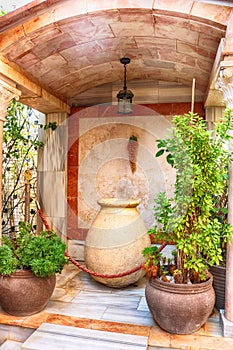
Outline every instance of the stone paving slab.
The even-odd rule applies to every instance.
[[[183,350],[181,349],[175,348],[177,349],[173,348],[168,347],[170,348],[165,347],[167,348],[163,347],[153,347],[149,346],[147,350],[172,350],[170,349],[175,350]]]
[[[139,336],[94,330],[53,324],[43,323],[27,340],[22,346],[22,350],[71,350],[75,349],[90,350],[130,350],[146,350],[148,338],[143,336]]]
[[[15,341],[11,340],[9,340],[5,341],[0,347],[0,350],[21,350],[22,343],[20,342]]]
[[[185,335],[171,335],[170,344],[171,349],[177,348],[179,349],[194,350],[232,350],[233,348],[233,339],[220,337],[206,336],[200,336],[194,333],[195,334]]]

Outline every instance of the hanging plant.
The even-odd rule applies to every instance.
[[[132,173],[135,173],[136,169],[137,154],[138,150],[138,145],[137,136],[133,135],[131,135],[128,142],[128,146],[129,160]]]

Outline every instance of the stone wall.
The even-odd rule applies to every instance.
[[[157,146],[156,139],[165,138],[172,123],[172,116],[177,113],[182,114],[188,111],[186,104],[170,105],[170,113],[160,114],[159,107],[135,106],[131,115],[122,115],[116,114],[116,107],[104,105],[91,107],[76,111],[69,117],[69,141],[68,164],[68,238],[73,239],[84,240],[88,229],[92,223],[99,210],[98,199],[107,197],[128,198],[139,198],[141,202],[138,209],[148,228],[154,224],[153,209],[153,202],[155,194],[161,191],[166,191],[170,196],[172,192],[175,175],[174,169],[166,163],[166,155],[156,158]],[[127,146],[130,135],[137,135],[138,141],[137,169],[133,174],[130,167]],[[200,104],[198,112],[201,116],[203,112]],[[166,110],[165,106],[161,106],[162,110]]]

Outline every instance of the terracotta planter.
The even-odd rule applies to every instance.
[[[146,289],[146,299],[151,313],[154,319],[162,329],[170,333],[177,334],[190,334],[198,330],[207,320],[213,310],[215,301],[215,294],[212,285],[213,280],[212,276],[209,280],[203,283],[197,284],[177,284],[164,282],[156,278],[152,278],[147,284]]]
[[[225,294],[226,274],[226,267],[218,266],[211,266],[209,269],[209,270],[213,276],[213,285],[215,292],[216,297],[215,306],[217,310],[224,309],[225,307]]]
[[[97,201],[101,205],[101,209],[88,232],[85,243],[85,260],[87,267],[91,270],[101,274],[109,274],[109,275],[122,273],[132,269],[144,262],[142,254],[142,249],[150,245],[150,238],[148,234],[145,225],[136,208],[140,201],[138,200],[122,200],[115,198],[108,198]],[[104,278],[92,276],[95,280],[108,286],[118,288],[127,286],[135,282],[145,275],[145,271],[141,269],[140,270],[124,277],[112,278]]]
[[[53,292],[55,287],[56,281],[56,276],[42,277],[38,277],[34,276],[32,272],[24,270],[20,270],[7,277],[0,276],[0,304],[3,310],[12,315],[19,316],[26,316],[34,314],[39,312],[45,307]]]

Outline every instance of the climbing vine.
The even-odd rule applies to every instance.
[[[3,233],[7,233],[16,230],[20,221],[24,220],[25,190],[25,172],[31,171],[31,178],[30,182],[31,186],[30,196],[31,208],[30,210],[31,224],[35,224],[36,204],[35,206],[37,177],[37,159],[38,149],[43,147],[43,142],[39,141],[38,134],[39,129],[45,130],[49,128],[56,130],[56,123],[51,123],[44,125],[39,122],[39,113],[19,102],[13,100],[8,108],[5,122],[3,128],[3,140],[2,183],[2,229]]]

